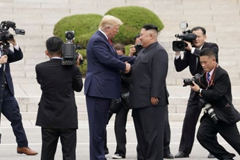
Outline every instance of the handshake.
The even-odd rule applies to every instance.
[[[126,65],[124,73],[129,73],[131,70],[131,66],[126,60],[125,65]]]

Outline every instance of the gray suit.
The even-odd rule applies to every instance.
[[[166,115],[165,115],[168,103],[168,92],[166,86],[166,78],[168,70],[168,55],[164,48],[157,42],[156,42],[141,51],[135,61],[132,67],[132,71],[130,87],[130,100],[129,105],[133,110],[133,117],[137,136],[138,144],[138,160],[159,160],[163,159],[163,143],[164,127],[165,123],[164,120]],[[159,99],[159,103],[156,105],[151,105],[151,97],[155,97]]]

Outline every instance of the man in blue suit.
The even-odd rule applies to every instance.
[[[120,25],[123,24],[121,20],[113,16],[107,15],[103,17],[100,23],[98,32],[97,30],[90,39],[87,46],[87,58],[88,62],[87,67],[87,72],[84,86],[86,98],[87,107],[89,123],[90,139],[90,160],[106,160],[104,150],[104,144],[105,130],[108,119],[109,108],[112,99],[120,98],[120,71],[127,73],[131,70],[131,65],[128,63],[132,63],[135,59],[134,57],[130,57],[118,56],[115,50],[111,44],[111,39],[118,33]]]
[[[4,85],[4,90],[2,91],[1,89],[2,101],[2,106],[1,111],[2,113],[11,123],[12,128],[18,145],[17,149],[17,153],[21,154],[23,153],[27,155],[34,155],[39,154],[28,147],[28,143],[27,139],[22,123],[22,118],[20,113],[18,104],[14,96],[14,91],[12,79],[10,71],[10,67],[9,63],[10,63],[21,60],[23,58],[23,54],[15,39],[13,39],[8,42],[13,45],[14,49],[14,52],[9,49],[5,49],[2,47],[3,42],[0,41],[0,80],[1,86]],[[4,68],[5,70],[5,75],[4,72]]]

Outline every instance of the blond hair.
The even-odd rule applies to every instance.
[[[109,15],[105,15],[102,19],[99,25],[99,29],[104,30],[105,28],[110,27],[110,28],[116,25],[122,25],[123,23],[119,18]]]

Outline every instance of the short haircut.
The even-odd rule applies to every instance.
[[[56,36],[52,37],[51,37],[47,39],[46,43],[46,47],[50,55],[59,54],[60,56],[62,52],[62,48],[63,42],[59,37],[54,37]]]
[[[205,36],[206,34],[206,29],[202,27],[198,26],[193,28],[192,28],[191,32],[198,30],[201,30]]]
[[[142,27],[143,28],[146,30],[156,30],[154,31],[158,32],[158,27],[152,24],[147,24]]]
[[[102,19],[99,25],[99,27],[102,31],[103,30],[107,27],[111,27],[110,28],[116,25],[122,25],[123,23],[119,18],[109,15],[105,15]]]
[[[217,59],[216,54],[213,49],[209,48],[204,48],[206,49],[202,49],[200,53],[200,57],[202,56],[215,57],[213,58]]]
[[[114,45],[115,50],[121,50],[125,55],[125,49],[123,44],[117,43]]]
[[[140,37],[140,34],[138,34],[134,37],[133,41],[134,39],[134,43],[135,43],[136,39]]]

